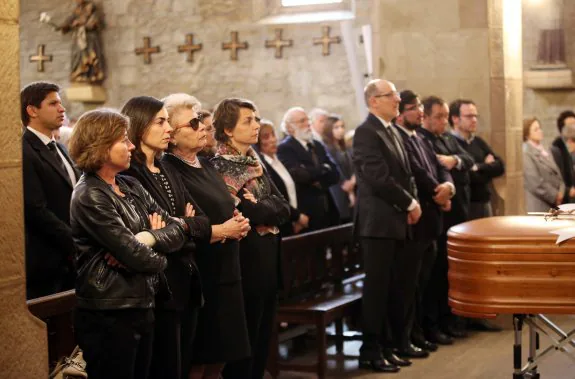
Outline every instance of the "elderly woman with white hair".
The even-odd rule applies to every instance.
[[[177,172],[188,192],[212,223],[222,227],[212,230],[212,240],[220,243],[198,243],[195,257],[200,273],[205,304],[199,313],[189,378],[219,378],[221,372],[226,363],[243,359],[250,355],[250,351],[243,299],[238,240],[246,236],[249,229],[249,220],[241,215],[228,191],[226,184],[207,158],[199,157],[198,153],[205,147],[207,139],[205,127],[198,118],[200,103],[192,96],[185,94],[172,94],[163,99],[164,105],[168,113],[169,122],[173,130],[166,153],[161,160],[164,165]]]

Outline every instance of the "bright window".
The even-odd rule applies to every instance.
[[[288,7],[291,6],[303,6],[308,5],[327,4],[340,3],[343,1],[341,0],[282,0],[282,6]]]

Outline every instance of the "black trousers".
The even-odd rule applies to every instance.
[[[397,255],[393,267],[391,290],[391,302],[396,304],[392,309],[397,309],[389,313],[393,339],[393,345],[399,348],[407,346],[410,342],[411,333],[415,319],[416,307],[416,295],[426,251],[426,245],[420,242],[411,240],[405,242],[405,246],[401,253]]]
[[[148,375],[152,350],[154,330],[153,326],[154,322],[153,309],[105,310],[99,311],[95,310],[77,309],[75,315],[75,326],[76,338],[80,347],[83,351],[83,356],[87,364],[86,371],[90,379],[147,379]]]
[[[245,295],[244,302],[248,334],[252,353],[251,357],[238,361],[229,363],[224,367],[223,376],[226,379],[262,379],[264,374],[269,352],[271,335],[277,307],[277,294],[275,291],[267,296],[255,296]]]
[[[431,331],[445,327],[449,321],[451,313],[448,304],[448,272],[447,249],[447,235],[445,231],[437,240],[437,256],[430,277],[428,285],[424,294],[423,303],[424,310],[423,321],[423,329]]]
[[[394,314],[391,319],[399,319],[405,307],[401,298],[390,299],[392,287],[392,275],[396,258],[405,252],[407,246],[406,241],[400,240],[373,238],[360,237],[360,248],[362,253],[365,276],[363,289],[362,306],[363,342],[360,351],[361,359],[373,360],[381,357],[381,348],[391,348],[393,344],[393,338],[390,325],[390,314]]]
[[[424,298],[427,291],[426,291],[437,256],[437,246],[435,241],[428,241],[426,242],[419,242],[423,250],[423,254],[421,262],[421,268],[419,274],[416,291],[415,301],[415,305],[412,312],[411,311],[408,317],[412,320],[411,336],[423,337],[423,322],[426,312]]]
[[[149,379],[172,379],[188,378],[192,356],[192,347],[197,321],[197,308],[188,308],[184,310],[167,309],[157,308],[155,311],[155,321],[153,351]]]

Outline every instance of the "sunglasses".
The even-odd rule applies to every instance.
[[[199,115],[197,117],[192,119],[186,123],[175,127],[176,130],[185,127],[190,127],[195,131],[197,131],[199,127],[199,125],[204,119],[204,117]]]

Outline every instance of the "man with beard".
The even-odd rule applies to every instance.
[[[409,160],[416,183],[420,203],[422,210],[422,216],[419,222],[413,226],[414,237],[410,249],[395,262],[395,270],[402,273],[401,282],[405,297],[412,300],[406,303],[404,323],[401,328],[394,328],[400,333],[396,341],[399,355],[413,358],[426,357],[429,351],[435,351],[438,347],[425,339],[422,328],[422,307],[423,291],[427,285],[436,256],[436,241],[442,231],[442,212],[451,210],[451,197],[455,194],[455,187],[450,174],[439,162],[434,152],[433,147],[418,134],[422,124],[423,116],[423,108],[418,95],[409,90],[405,90],[400,93],[401,99],[399,106],[400,115],[395,119],[395,125],[399,131],[409,156]]]
[[[309,227],[306,231],[321,229],[330,226],[330,210],[332,206],[328,187],[339,182],[339,173],[336,165],[327,153],[321,142],[313,140],[308,115],[302,107],[292,107],[286,112],[281,123],[281,129],[287,136],[278,146],[277,156],[289,172],[296,184],[296,188],[298,209],[309,217]]]

